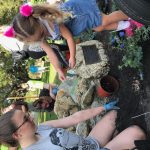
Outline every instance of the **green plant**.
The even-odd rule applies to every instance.
[[[31,0],[31,3],[35,4],[40,3],[42,3],[46,1],[47,0]]]
[[[16,90],[19,84],[28,80],[28,78],[26,70],[26,61],[23,61],[14,63],[11,53],[0,46],[0,104],[1,102],[2,104],[6,97],[14,95],[13,93],[17,93]],[[21,97],[21,93],[17,94],[20,95]]]
[[[119,64],[119,69],[122,69],[124,67],[128,67],[140,69],[142,65],[141,61],[143,56],[143,53],[141,45],[142,43],[150,38],[150,26],[147,27],[143,26],[139,28],[134,28],[128,37],[125,31],[113,32],[112,31],[111,39],[111,43],[117,50],[121,50],[123,54],[122,60],[122,64],[120,66]]]
[[[6,24],[10,24],[10,23],[15,15],[18,13],[19,7],[22,3],[22,0],[0,0],[0,7],[1,5],[0,14],[0,25]]]

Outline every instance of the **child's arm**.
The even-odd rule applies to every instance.
[[[53,88],[57,86],[56,84],[46,83],[44,83],[43,89],[45,89],[49,90],[49,94],[55,101],[56,97],[53,93],[53,91],[52,93]]]
[[[65,26],[66,25],[61,24],[60,26],[60,30],[61,34],[67,41],[70,52],[69,66],[72,68],[75,66],[75,61],[76,47],[73,37],[71,33]]]
[[[57,57],[51,48],[47,43],[48,42],[43,42],[40,44],[41,46],[47,54],[50,61],[51,62],[58,73],[59,74],[59,78],[61,81],[65,80],[65,76],[62,70],[59,62]]]
[[[54,87],[54,86],[50,84],[49,89],[49,93],[51,97],[55,100],[56,100],[56,96],[53,94],[52,90]]]

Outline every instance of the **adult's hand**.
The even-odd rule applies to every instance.
[[[115,106],[118,102],[120,100],[116,100],[112,101],[104,105],[105,112],[106,111],[112,110],[116,110],[121,109],[119,107]]]

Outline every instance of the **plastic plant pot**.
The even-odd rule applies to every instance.
[[[109,75],[105,76],[104,77],[100,79],[100,85],[97,86],[97,93],[100,98],[101,96],[101,98],[110,96],[118,90],[119,86],[119,82],[113,77]]]

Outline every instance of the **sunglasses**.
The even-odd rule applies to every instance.
[[[26,113],[24,116],[24,120],[22,124],[16,128],[13,132],[14,133],[20,128],[27,122],[30,121],[31,118],[29,113]]]

